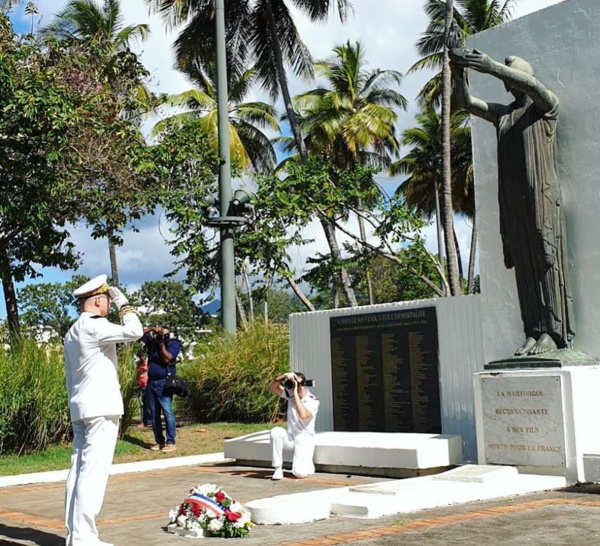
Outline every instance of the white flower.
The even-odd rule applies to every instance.
[[[212,496],[209,494],[214,494],[219,489],[217,485],[213,484],[205,483],[207,484],[199,484],[194,488],[195,492],[205,496]]]
[[[186,521],[187,521],[187,517],[184,515],[179,515],[176,519],[177,525],[181,527],[185,527]]]
[[[208,529],[209,531],[214,533],[218,532],[222,529],[223,525],[223,522],[218,518],[213,518],[208,525]]]
[[[178,509],[177,508],[169,511],[169,523],[175,523],[177,520],[178,513]]]
[[[235,513],[239,513],[243,512],[244,508],[244,506],[240,503],[237,501],[233,501],[230,506],[230,511]]]
[[[241,518],[237,521],[243,525],[245,525],[249,522],[251,521],[251,512],[244,508],[241,512]]]

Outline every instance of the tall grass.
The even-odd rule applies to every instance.
[[[258,322],[246,331],[241,331],[235,336],[220,332],[200,339],[195,350],[197,359],[178,364],[178,373],[190,382],[191,392],[187,399],[177,399],[176,407],[198,422],[220,422],[265,423],[275,420],[281,410],[280,400],[268,390],[268,383],[272,378],[289,369],[289,343],[287,327],[275,326],[265,327],[264,323]],[[60,346],[38,346],[35,342],[26,340],[14,349],[0,349],[0,454],[39,451],[53,444],[60,444],[71,439],[63,352]],[[119,347],[119,374],[124,405],[124,413],[121,423],[121,435],[138,414],[139,408],[136,391],[135,356],[137,344],[128,344]]]
[[[13,349],[0,349],[0,435],[0,452],[22,452],[28,450],[43,450],[48,444],[61,442],[69,436],[69,423],[68,418],[64,366],[61,347],[52,346],[38,347],[35,342],[25,340]]]
[[[220,331],[203,339],[196,345],[194,352],[197,358],[179,365],[178,373],[190,383],[191,391],[189,397],[178,401],[178,405],[199,422],[227,421],[265,423],[276,419],[281,409],[279,400],[268,388],[268,382],[281,373],[289,370],[289,334],[287,326],[271,325],[267,328],[262,321],[257,321],[246,330],[238,332],[236,337]]]
[[[133,420],[139,413],[139,402],[137,396],[137,384],[135,367],[136,355],[138,347],[136,343],[130,343],[119,346],[118,356],[119,370],[119,378],[124,408],[124,412],[120,424],[120,438],[122,438],[126,430]]]
[[[38,346],[34,341],[25,340],[13,349],[0,348],[0,433],[0,453],[20,453],[43,450],[49,445],[62,443],[71,439],[72,433],[69,421],[68,402],[66,390],[64,358],[62,347],[53,345]],[[123,345],[119,351],[119,373],[125,410],[121,425],[121,435],[137,413],[135,369],[134,361],[135,349],[134,345]]]

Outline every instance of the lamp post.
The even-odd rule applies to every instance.
[[[231,168],[228,117],[227,59],[226,54],[224,0],[215,0],[216,48],[217,76],[218,147],[220,160],[219,173],[219,190],[220,212],[221,217],[226,217],[232,196],[231,183]],[[220,229],[221,269],[220,274],[222,326],[226,331],[234,333],[236,328],[235,285],[234,256],[233,226],[225,223],[216,224]]]

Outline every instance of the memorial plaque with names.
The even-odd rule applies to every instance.
[[[441,433],[441,418],[439,386],[437,319],[435,307],[419,309],[330,317],[334,431],[346,431]]]

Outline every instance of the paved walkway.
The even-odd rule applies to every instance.
[[[406,545],[449,546],[456,545],[513,546],[532,545],[555,546],[600,544],[600,486],[581,486],[565,490],[485,502],[471,503],[371,520],[336,517],[308,524],[280,526],[256,526],[241,544],[267,546],[324,546],[348,543],[353,546]],[[242,502],[275,495],[387,481],[378,478],[320,473],[305,480],[287,478],[279,482],[271,482],[269,470],[218,464],[171,468],[111,476],[103,509],[99,518],[101,538],[118,546],[177,546],[189,544],[189,539],[165,533],[169,509],[180,503],[194,484],[208,482],[220,485],[234,498]],[[64,482],[0,487],[0,545],[63,546],[63,504]],[[226,539],[210,538],[212,542],[221,543]]]

